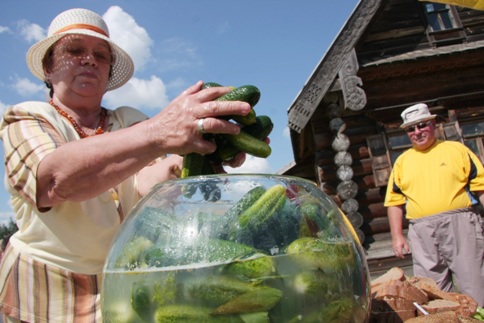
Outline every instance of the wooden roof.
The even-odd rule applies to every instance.
[[[325,96],[337,82],[339,72],[345,67],[345,63],[349,60],[353,51],[364,42],[371,24],[378,26],[389,24],[388,21],[395,21],[401,14],[399,6],[419,1],[364,0],[359,2],[352,14],[323,57],[291,105],[288,110],[288,126],[292,131],[291,136],[295,137],[303,130]],[[425,34],[425,30],[421,26],[416,31],[414,26],[401,26],[401,33],[407,33],[409,38],[413,38],[404,46],[417,46],[411,50],[404,48],[401,53],[394,53],[390,54],[382,52],[372,56],[372,60],[367,60],[365,55],[358,55],[359,64],[365,71],[362,76],[365,80],[365,89],[369,88],[373,91],[380,86],[371,86],[367,81],[388,76],[387,71],[394,73],[412,73],[416,70],[426,68],[428,60],[441,59],[447,67],[452,65],[446,58],[460,54],[469,54],[469,59],[474,60],[476,65],[482,65],[484,45],[484,40],[471,41],[467,43],[431,48],[424,46],[418,48],[418,42],[415,38]],[[386,101],[378,100],[379,106],[390,107],[397,105],[401,102],[401,98],[392,94],[388,89],[381,88],[381,91],[385,91],[394,96]],[[452,89],[446,88],[445,84],[450,83],[440,80],[444,83],[441,89],[441,93],[435,93],[435,97],[445,97],[444,93],[463,93],[462,88],[455,88],[455,83]],[[484,94],[480,81],[467,79],[470,94],[476,92]],[[402,25],[406,21],[420,19],[419,14],[412,12],[412,16],[402,18]],[[378,51],[378,35],[372,35],[370,41],[377,42],[373,51]],[[365,108],[373,109],[377,108],[370,98]],[[419,62],[413,65],[413,70],[409,70],[408,62]],[[394,64],[401,64],[402,70],[395,69]],[[482,19],[473,17],[471,9],[468,19]],[[458,60],[455,64],[461,64],[462,60]],[[385,70],[385,66],[389,65],[390,69]],[[404,102],[407,106],[413,102]],[[391,8],[384,8],[386,4]]]
[[[341,69],[350,55],[357,42],[363,34],[371,19],[379,8],[383,0],[364,0],[359,3],[342,29],[340,33],[333,42],[328,50],[290,107],[288,111],[288,121],[290,129],[299,132],[304,128],[324,96],[331,87],[338,73]]]

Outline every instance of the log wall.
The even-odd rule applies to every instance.
[[[363,114],[360,114],[342,118],[346,125],[345,133],[348,137],[350,144],[347,151],[351,156],[352,160],[353,180],[356,184],[357,188],[357,193],[354,198],[358,203],[358,208],[357,212],[362,216],[362,223],[358,227],[365,237],[380,233],[387,233],[390,231],[386,213],[386,209],[383,205],[386,187],[375,187],[372,165],[366,140],[368,136],[378,134],[378,128],[374,120],[367,117]],[[315,162],[317,169],[319,181],[321,182],[321,189],[327,194],[341,207],[344,201],[341,196],[341,192],[338,192],[338,186],[341,182],[337,176],[337,166],[334,162],[334,157],[337,153],[332,147],[334,136],[329,126],[329,121],[319,117],[317,121],[315,119],[311,121],[312,131],[314,135],[315,150]]]

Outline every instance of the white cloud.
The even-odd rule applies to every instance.
[[[40,26],[36,24],[28,22],[29,21],[24,20],[20,20],[18,23],[18,27],[21,35],[24,39],[31,43],[36,42],[42,39],[46,36],[47,32]]]
[[[103,16],[103,18],[108,26],[110,33],[110,37],[114,42],[125,50],[132,58],[137,71],[142,70],[146,63],[150,61],[152,57],[151,52],[151,48],[153,41],[146,30],[142,27],[138,25],[134,18],[125,12],[118,6],[111,6]]]
[[[247,154],[245,163],[241,167],[233,168],[227,166],[223,168],[229,173],[241,173],[245,174],[256,173],[268,174],[272,172],[270,165],[267,159],[255,157]]]
[[[179,38],[170,38],[162,41],[161,45],[159,47],[159,52],[157,52],[158,60],[158,64],[162,71],[183,71],[192,69],[194,67],[202,65],[202,62],[198,54],[198,49],[195,44]]]
[[[290,138],[290,130],[288,126],[286,126],[283,130],[283,136],[287,138]]]
[[[166,91],[166,87],[162,80],[154,75],[148,80],[139,79],[134,77],[126,84],[122,87],[116,90],[106,93],[104,97],[110,108],[126,105],[134,107],[139,109],[143,108],[152,109],[162,109],[169,103]]]
[[[16,78],[12,86],[18,94],[24,97],[29,97],[33,95],[43,91],[45,89],[46,89],[44,85],[40,85],[31,81],[27,78],[23,78],[17,77]]]
[[[9,28],[4,26],[0,26],[0,34],[10,32],[10,29]]]

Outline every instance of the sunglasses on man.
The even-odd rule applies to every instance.
[[[420,130],[422,130],[429,126],[431,123],[431,121],[426,121],[428,122],[422,122],[415,125],[409,126],[405,128],[405,130],[407,133],[411,133],[415,131],[417,127]]]

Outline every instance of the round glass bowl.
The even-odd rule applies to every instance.
[[[363,250],[350,224],[334,202],[312,182],[300,178],[275,175],[230,175],[203,176],[174,180],[159,184],[141,200],[125,220],[113,242],[103,273],[102,300],[104,322],[363,322],[368,319],[370,300],[369,273]]]

